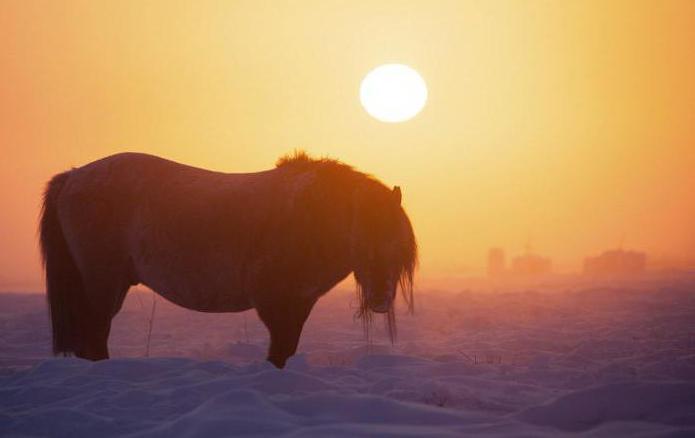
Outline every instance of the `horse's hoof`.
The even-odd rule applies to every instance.
[[[282,370],[285,366],[286,362],[286,358],[268,357],[267,360],[271,363],[277,368]]]

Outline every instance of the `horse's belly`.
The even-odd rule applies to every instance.
[[[175,237],[166,239],[157,239],[157,234],[140,232],[130,240],[137,243],[132,245],[131,258],[137,280],[172,302],[189,309],[206,312],[238,312],[250,309],[252,305],[243,283],[243,270],[239,268],[240,263],[233,253],[207,252],[195,247],[189,249],[185,240],[181,241]],[[139,229],[143,230],[147,228],[140,225]]]
[[[146,285],[165,298],[180,306],[193,310],[203,312],[239,312],[251,309],[253,307],[249,300],[237,293],[226,291],[225,293],[217,292],[212,292],[208,290],[180,290],[176,288],[164,289],[150,286]]]
[[[169,275],[144,275],[140,282],[165,298],[180,306],[193,310],[204,312],[239,312],[247,310],[253,307],[249,298],[242,288],[232,282],[220,281],[219,277],[211,281],[202,281],[199,277],[196,282],[191,282],[190,276],[182,276],[175,273],[169,273]]]
[[[173,210],[176,216],[163,204],[151,201],[135,208],[128,236],[128,247],[136,277],[139,281],[180,306],[203,312],[237,312],[249,309],[253,306],[245,284],[248,244],[243,238],[243,230],[229,229],[219,225],[223,222],[212,212],[205,210],[202,205],[198,210],[185,203]]]

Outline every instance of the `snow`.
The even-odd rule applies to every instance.
[[[398,342],[391,346],[378,320],[366,342],[360,321],[354,321],[354,296],[348,291],[333,291],[319,302],[306,325],[298,353],[282,371],[263,361],[267,344],[267,332],[254,314],[204,314],[187,311],[158,298],[149,350],[146,342],[153,299],[149,292],[131,292],[122,311],[115,320],[110,345],[113,359],[95,363],[73,358],[50,358],[47,314],[42,294],[0,294],[0,436],[240,436],[457,436],[473,434],[484,436],[695,436],[695,278],[684,275],[628,281],[601,282],[571,281],[544,284],[480,288],[458,292],[419,291],[415,316],[399,314]]]

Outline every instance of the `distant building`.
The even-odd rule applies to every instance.
[[[609,275],[632,274],[644,272],[646,267],[646,255],[640,252],[618,249],[604,252],[598,256],[586,258],[584,262],[584,273],[590,275]]]
[[[514,275],[523,276],[537,276],[551,273],[552,269],[552,263],[550,259],[533,253],[528,252],[525,254],[514,258],[512,262],[512,266],[511,270]]]
[[[503,276],[506,272],[506,258],[504,250],[501,248],[491,248],[488,253],[487,266],[487,272],[489,277],[498,277]]]

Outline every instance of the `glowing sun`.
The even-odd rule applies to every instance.
[[[425,82],[418,72],[410,67],[402,64],[386,64],[378,67],[369,72],[361,82],[360,91],[360,100],[362,105],[371,116],[383,122],[394,123],[401,122],[411,119],[421,111],[427,101],[428,93]]]

